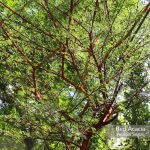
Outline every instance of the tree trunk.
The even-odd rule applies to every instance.
[[[71,150],[71,144],[69,142],[65,142],[66,146],[66,150]]]
[[[93,133],[92,134],[92,129],[88,129],[85,135],[86,138],[83,139],[82,144],[80,148],[80,150],[88,150],[89,145],[90,141],[91,138]]]
[[[32,150],[34,146],[34,139],[30,138],[25,138],[24,140],[25,146],[25,150]]]

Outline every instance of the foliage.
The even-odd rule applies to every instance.
[[[0,77],[5,82],[0,82],[1,86],[0,93],[4,104],[0,118],[0,125],[4,127],[2,131],[5,134],[13,135],[17,138],[26,141],[27,146],[35,144],[35,148],[38,144],[41,149],[71,149],[78,149],[85,150],[91,145],[90,149],[93,149],[93,143],[98,140],[98,135],[102,128],[116,119],[118,112],[131,100],[127,98],[124,102],[123,92],[128,92],[130,85],[126,84],[135,66],[142,64],[146,61],[148,56],[149,32],[147,25],[148,14],[150,10],[150,2],[144,6],[136,0],[118,0],[114,1],[73,0],[68,1],[58,0],[45,0],[41,1],[25,0],[0,0],[0,23],[1,27],[0,42]],[[136,84],[143,88],[139,80]],[[133,95],[139,91],[135,89],[132,94]]]
[[[147,72],[146,67],[140,65],[133,69],[133,70],[129,79],[127,83],[131,88],[127,94],[126,92],[126,98],[130,97],[130,108],[124,112],[124,116],[125,120],[127,120],[130,125],[149,125],[149,120],[150,116],[149,111],[149,96],[148,92],[149,90],[148,85]],[[125,142],[127,146],[126,150],[127,149],[138,149],[142,150],[149,149],[149,145],[148,138],[132,138],[134,139],[129,139]],[[141,89],[141,84],[142,85],[144,86],[143,90],[141,90],[135,96],[131,98],[130,95],[134,91],[136,91],[136,89]],[[145,86],[146,84],[147,86]]]

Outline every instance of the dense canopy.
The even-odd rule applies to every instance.
[[[4,135],[25,142],[28,149],[32,148],[34,143],[35,149],[42,149],[43,144],[45,149],[69,150],[78,148],[82,150],[96,149],[94,138],[100,135],[103,127],[118,119],[118,114],[123,111],[128,109],[137,103],[134,99],[145,87],[148,83],[147,72],[145,63],[148,61],[149,56],[150,30],[148,20],[150,20],[148,15],[150,11],[150,3],[143,3],[137,0],[41,0],[0,0],[0,93],[1,105],[0,124],[1,128],[0,132]]]

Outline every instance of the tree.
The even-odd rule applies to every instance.
[[[115,120],[122,105],[129,102],[129,98],[124,102],[118,98],[127,88],[126,81],[132,72],[133,67],[144,63],[147,58],[147,46],[149,43],[149,37],[146,20],[150,10],[150,2],[144,6],[136,0],[97,1],[89,0],[73,0],[67,1],[59,0],[55,1],[45,0],[41,1],[25,0],[22,1],[18,0],[0,0],[0,11],[1,15],[0,22],[1,26],[0,45],[0,57],[1,61],[0,63],[1,77],[9,88],[5,91],[12,97],[13,108],[9,114],[1,115],[0,123],[6,128],[2,131],[15,135],[18,139],[33,139],[42,143],[45,149],[78,149],[85,150],[89,148],[91,138],[94,138],[99,131],[105,126]]]
[[[148,59],[147,62],[144,64],[140,64],[136,66],[138,67],[133,68],[132,72],[131,72],[130,76],[126,82],[128,89],[128,90],[124,92],[124,98],[126,99],[130,99],[129,103],[126,103],[126,104],[122,106],[122,112],[120,112],[120,116],[122,117],[118,117],[118,121],[117,122],[113,122],[113,126],[115,124],[124,125],[141,125],[144,127],[149,124],[148,118],[150,117],[149,112],[149,77],[148,72],[149,70],[147,65]],[[149,149],[148,137],[136,137],[132,136],[132,138],[127,138],[121,139],[117,138],[112,140],[113,139],[109,139],[109,144],[110,146],[115,148],[116,149],[123,149],[127,150],[129,149],[142,150]]]
[[[130,104],[130,108],[124,112],[125,121],[126,120],[128,121],[130,125],[149,125],[149,120],[148,118],[150,117],[149,112],[149,97],[148,93],[149,93],[148,77],[147,73],[147,69],[145,69],[144,65],[140,65],[133,69],[131,76],[127,82],[128,86],[129,84],[130,89],[129,91],[125,93],[126,98],[130,97]],[[142,150],[149,149],[149,145],[148,140],[147,138],[141,138],[143,139],[138,138],[134,138],[132,139],[128,139],[127,142],[128,146],[128,149],[136,149]],[[132,97],[129,96],[132,95],[133,92],[137,91],[137,89],[141,89],[142,84],[144,86],[143,90],[139,90],[141,91],[137,93],[136,96]],[[127,106],[125,107],[128,107],[128,103]],[[128,144],[128,143],[132,143],[130,144]]]

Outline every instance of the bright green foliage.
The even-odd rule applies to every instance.
[[[108,146],[101,146],[102,140],[99,139],[99,135],[105,137],[103,133],[99,133],[101,128],[113,121],[119,112],[129,100],[124,98],[123,94],[128,92],[130,86],[126,84],[132,73],[134,67],[145,62],[148,56],[149,32],[148,24],[150,4],[143,5],[136,0],[114,0],[109,1],[105,0],[102,1],[84,0],[0,0],[0,76],[1,80],[0,96],[2,96],[2,101],[6,102],[1,110],[0,121],[0,126],[4,126],[1,132],[10,136],[15,135],[20,141],[24,140],[27,146],[35,144],[35,149],[54,149],[61,150],[71,146],[71,148],[76,150],[78,146],[82,150],[89,148],[94,150],[94,143],[101,143],[95,147],[106,148]],[[143,86],[139,80],[136,84]],[[108,114],[111,109],[113,109],[112,113]],[[91,146],[88,146],[91,138]]]

